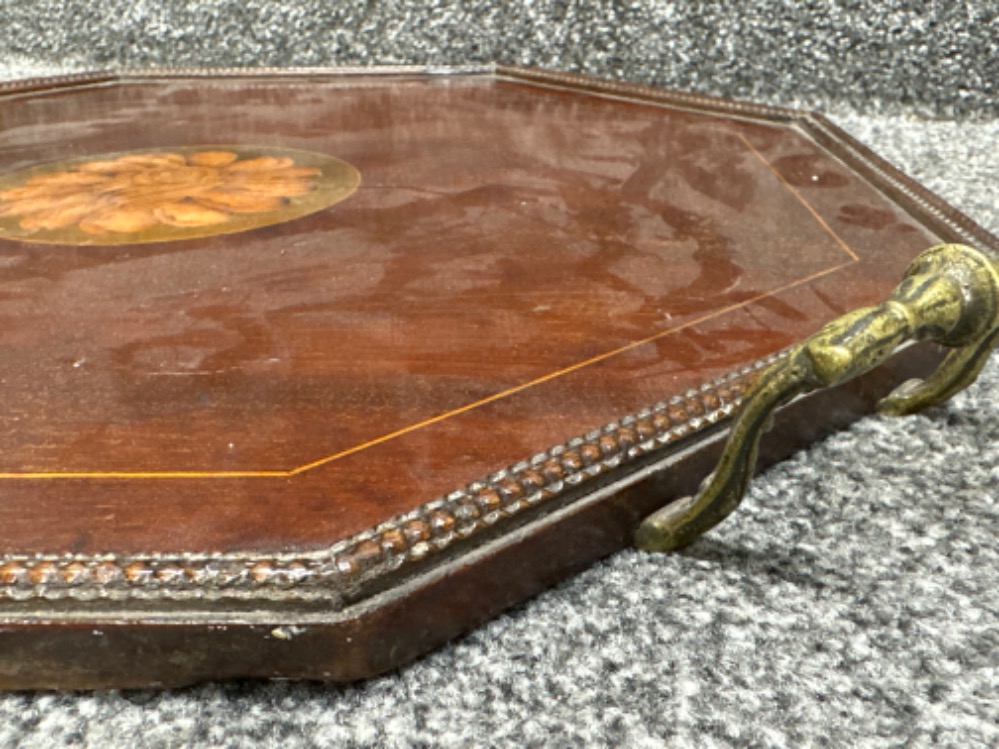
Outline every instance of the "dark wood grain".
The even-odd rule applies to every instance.
[[[212,146],[299,149],[341,158],[361,171],[360,189],[328,209],[252,231],[157,243],[86,246],[0,239],[0,381],[5,389],[0,425],[0,640],[0,687],[178,683],[239,674],[355,678],[392,667],[623,544],[640,515],[704,475],[715,423],[729,411],[754,370],[668,408],[670,400],[773,355],[846,310],[876,301],[894,285],[915,253],[944,239],[992,243],[986,234],[841,136],[818,117],[509,69],[482,75],[130,76],[0,91],[0,175],[38,165],[133,150]],[[789,433],[775,442],[775,456],[863,413],[874,395],[813,399],[796,406]],[[535,562],[564,530],[549,519],[578,505],[599,538],[562,546],[543,566]],[[310,623],[308,646],[329,654],[313,661],[279,636],[272,649],[254,650],[285,621]],[[933,365],[939,353],[926,347],[904,357],[874,380],[885,387]],[[587,500],[655,464],[656,476],[596,504]],[[109,637],[100,665],[83,652],[96,624]],[[517,527],[523,548],[494,553]],[[153,652],[144,668],[128,670],[135,649]],[[422,611],[418,628],[396,613],[409,605]],[[363,602],[389,590],[384,612]],[[521,559],[511,580],[490,577]],[[578,450],[578,471],[559,456]]]

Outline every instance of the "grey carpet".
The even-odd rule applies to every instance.
[[[925,415],[899,420],[873,417],[776,467],[756,481],[740,513],[680,556],[651,556],[627,550],[397,674],[348,687],[288,683],[208,685],[181,691],[0,695],[0,746],[39,747],[305,746],[992,747],[999,745],[999,411],[999,363],[992,363],[974,388]],[[571,3],[324,3],[56,2],[18,3],[0,0],[0,46],[3,77],[116,64],[314,64],[334,62],[461,62],[493,59],[590,72],[781,103],[796,102],[824,108],[842,126],[991,229],[999,233],[999,21],[994,4],[976,3]]]

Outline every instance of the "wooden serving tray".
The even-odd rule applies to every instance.
[[[195,71],[93,75],[0,85],[0,342],[0,688],[166,685],[242,676],[356,679],[397,667],[629,542],[638,521],[663,503],[694,490],[717,457],[727,418],[762,365],[834,316],[884,297],[919,251],[945,240],[999,248],[994,238],[817,115],[501,66],[480,70]],[[857,418],[894,385],[932,370],[941,350],[917,344],[847,387],[798,399],[783,410],[762,449],[764,465]]]

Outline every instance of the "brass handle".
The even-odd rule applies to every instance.
[[[754,470],[761,434],[770,427],[774,409],[805,392],[842,383],[876,367],[905,341],[929,339],[954,349],[928,379],[907,382],[878,403],[879,412],[897,415],[912,413],[944,401],[974,381],[984,365],[999,334],[999,263],[978,250],[963,245],[945,244],[931,248],[916,258],[889,299],[880,305],[853,311],[831,322],[789,351],[788,355],[761,373],[747,394],[734,421],[719,464],[699,488],[698,495],[673,502],[645,519],[636,531],[635,544],[648,551],[669,551],[683,548],[728,516],[739,505]]]

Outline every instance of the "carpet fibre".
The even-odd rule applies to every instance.
[[[709,747],[993,747],[999,745],[999,393],[999,362],[992,363],[977,384],[942,407],[903,420],[872,416],[764,473],[737,514],[682,554],[663,556],[624,551],[396,674],[349,686],[259,682],[204,685],[183,690],[0,695],[0,747],[346,746]],[[386,2],[198,2],[0,0],[0,72],[4,78],[110,66],[516,62],[823,110],[842,127],[991,230],[999,233],[999,16],[991,3],[885,2],[608,3]]]

